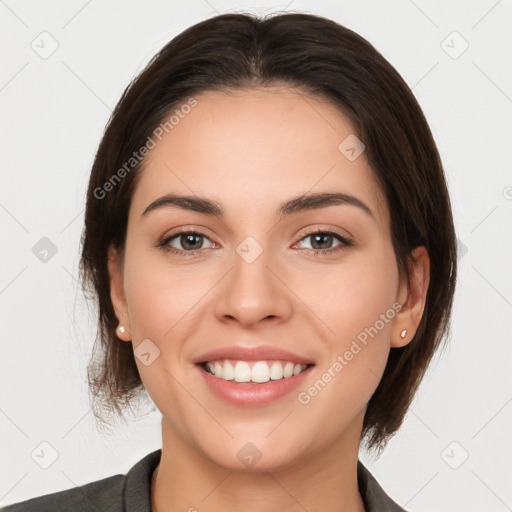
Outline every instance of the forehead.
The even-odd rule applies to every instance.
[[[173,122],[161,126],[159,138],[152,137],[156,144],[145,158],[140,178],[132,202],[133,214],[139,217],[150,202],[167,193],[176,193],[208,197],[222,204],[227,215],[256,214],[275,211],[276,206],[291,197],[310,192],[336,191],[355,195],[371,207],[382,229],[388,225],[389,219],[386,202],[363,153],[353,161],[340,149],[341,142],[354,140],[354,127],[338,108],[325,100],[288,88],[261,88],[230,91],[226,93],[209,91],[195,96],[195,106],[181,110],[178,104],[166,119],[174,113]]]

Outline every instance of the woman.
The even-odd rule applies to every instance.
[[[391,65],[362,37],[331,20],[307,14],[284,14],[262,19],[240,13],[213,17],[186,30],[163,48],[125,91],[108,124],[94,161],[88,189],[82,256],[83,279],[98,299],[100,346],[89,367],[92,402],[98,411],[121,410],[145,390],[162,414],[162,449],[147,455],[127,473],[9,506],[3,510],[118,510],[135,511],[216,510],[403,511],[387,494],[358,459],[360,442],[378,453],[400,426],[430,360],[448,330],[456,278],[456,244],[450,202],[440,158],[426,120],[411,91]]]

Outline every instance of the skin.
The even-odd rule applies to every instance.
[[[364,154],[350,162],[338,149],[340,142],[355,131],[346,117],[330,103],[288,88],[267,88],[205,93],[195,96],[199,104],[149,152],[130,207],[125,252],[110,251],[111,296],[120,324],[127,328],[119,338],[136,346],[148,338],[161,352],[148,367],[136,359],[144,387],[162,414],[162,457],[152,485],[152,508],[159,512],[195,509],[202,511],[260,510],[365,511],[357,485],[356,467],[365,407],[382,376],[390,348],[406,345],[414,335],[423,313],[429,277],[429,256],[423,247],[415,249],[410,271],[411,287],[399,275],[391,240],[389,209]],[[191,360],[209,350],[236,344],[248,346],[270,344],[310,358],[315,364],[304,386],[270,404],[258,407],[236,407],[211,393]],[[397,302],[403,307],[306,406],[298,402],[297,393],[311,387],[365,328],[371,326]],[[375,217],[347,204],[300,212],[280,220],[276,212],[281,202],[306,192],[341,191],[356,196],[370,207]],[[151,202],[169,192],[207,197],[220,203],[226,212],[224,219],[168,206],[141,216]],[[164,251],[157,242],[185,228],[197,229],[206,236],[195,241],[199,254],[187,255],[186,239],[178,237],[168,244],[183,251],[182,256]],[[319,246],[309,234],[333,229],[353,239],[353,245],[326,255],[312,256],[311,249],[323,250],[343,244],[334,237]],[[249,265],[235,249],[249,235],[264,249],[261,255]],[[248,441],[255,445],[263,457],[254,465],[246,468],[236,454]],[[407,328],[405,340],[399,336]]]

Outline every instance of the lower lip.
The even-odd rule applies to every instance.
[[[240,383],[233,381],[228,381],[214,376],[198,365],[197,368],[202,375],[206,383],[215,394],[230,403],[235,405],[256,407],[266,405],[295,390],[307,377],[313,367],[312,365],[298,375],[287,378],[275,380],[270,380],[265,383]]]

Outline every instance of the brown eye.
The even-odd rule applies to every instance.
[[[167,251],[178,254],[188,254],[186,255],[194,254],[204,248],[203,243],[207,240],[211,242],[207,236],[195,231],[183,231],[167,237],[158,244],[160,247]]]
[[[305,248],[306,252],[311,251],[315,255],[324,254],[329,254],[336,251],[342,250],[352,245],[352,241],[345,237],[335,232],[329,231],[316,231],[303,237],[301,241],[311,238],[311,248]],[[336,239],[339,243],[333,246]]]

